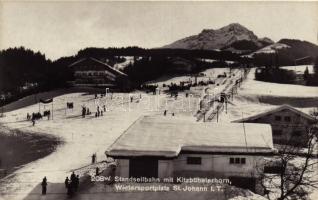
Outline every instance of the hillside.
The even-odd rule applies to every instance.
[[[217,50],[215,49],[222,50],[228,50],[237,53],[242,53],[251,52],[271,44],[274,42],[268,38],[259,38],[251,31],[245,27],[237,23],[233,23],[226,26],[216,30],[212,29],[205,29],[197,35],[190,36],[172,43],[163,47],[163,48],[180,49],[194,49]]]
[[[291,48],[286,49],[286,52],[292,56],[296,57],[297,59],[308,56],[314,58],[318,56],[318,46],[312,43],[305,41],[298,40],[292,39],[281,39],[279,42],[279,43],[287,45],[291,47]]]

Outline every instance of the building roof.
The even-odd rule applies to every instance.
[[[216,153],[273,153],[273,143],[271,126],[266,124],[245,124],[246,138],[244,132],[244,128],[241,123],[214,123],[192,122],[174,118],[166,117],[151,117],[147,116],[138,120],[127,129],[106,151],[106,155],[114,157],[127,156],[152,156],[175,157],[182,151]]]
[[[69,65],[69,67],[73,67],[85,61],[90,60],[99,64],[100,64],[105,67],[105,69],[112,71],[110,72],[115,72],[117,74],[124,75],[122,76],[127,76],[126,74],[118,70],[103,62],[97,59],[90,57],[88,58],[83,58]]]
[[[318,121],[315,118],[301,111],[300,111],[289,105],[283,105],[276,108],[272,109],[271,109],[267,111],[260,113],[256,115],[251,116],[241,119],[233,121],[234,122],[244,122],[257,119],[270,114],[275,114],[273,113],[279,112],[283,110],[288,110],[297,114],[298,114],[303,117],[313,122]]]

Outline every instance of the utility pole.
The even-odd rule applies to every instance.
[[[227,113],[227,109],[228,99],[229,98],[225,97],[225,103],[226,115]]]
[[[219,115],[218,117],[219,113],[219,107],[217,107],[217,121],[218,123],[218,119]]]
[[[232,102],[233,100],[234,91],[233,93],[233,88],[232,86],[231,92],[232,96],[231,94]]]

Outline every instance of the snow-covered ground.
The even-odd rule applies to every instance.
[[[160,86],[161,88],[162,84],[170,85],[172,83],[178,84],[183,81],[184,82],[188,81],[191,82],[191,80],[194,84],[195,80],[195,77],[191,75],[175,76],[171,75],[169,76],[164,76],[152,81],[149,81],[145,84],[158,84],[159,88]],[[225,73],[229,73],[229,68],[211,68],[213,69],[208,69],[203,71],[202,74],[206,75],[204,76],[198,76],[197,79],[198,83],[200,81],[208,81],[209,79],[212,80],[216,79],[218,75],[222,75]]]
[[[114,66],[115,69],[120,70],[124,70],[129,64],[133,64],[134,62],[134,56],[124,56],[125,60],[124,62],[120,63],[116,63]]]
[[[15,172],[10,176],[1,181],[0,193],[9,194],[9,196],[3,195],[9,199],[14,199],[10,194],[13,193],[23,193],[22,196],[18,195],[18,199],[23,199],[23,194],[27,194],[31,190],[46,176],[49,183],[57,183],[62,182],[65,178],[72,170],[90,163],[90,157],[93,153],[97,153],[97,159],[105,159],[104,150],[130,125],[145,112],[140,112],[140,109],[133,112],[125,112],[122,106],[112,106],[111,111],[104,113],[104,116],[97,118],[90,116],[83,118],[80,116],[81,106],[85,104],[93,113],[95,110],[94,99],[93,95],[84,95],[80,93],[73,94],[63,95],[54,99],[54,120],[48,120],[44,118],[32,126],[30,121],[26,121],[26,113],[38,112],[39,106],[36,104],[31,106],[7,113],[5,118],[1,118],[1,124],[12,129],[18,129],[22,131],[45,133],[60,137],[65,141],[65,145],[59,146],[55,152],[44,158],[32,162]],[[74,102],[75,107],[73,111],[69,110],[65,111],[66,102]],[[126,104],[116,98],[116,104]],[[50,109],[51,105],[47,105],[45,109],[43,105],[40,110],[46,109]],[[133,103],[131,106],[134,107]]]
[[[252,52],[254,53],[248,55],[248,57],[252,57],[254,54],[267,53],[275,53],[276,51],[277,50],[282,49],[289,48],[291,47],[287,45],[282,43],[276,43],[269,45],[261,49],[260,49],[255,52]]]
[[[217,68],[204,71],[205,76],[199,77],[197,81],[213,79],[220,85],[199,86],[191,88],[189,93],[193,94],[193,98],[186,98],[184,92],[180,93],[177,99],[164,92],[156,95],[136,91],[130,94],[117,93],[95,100],[93,95],[88,95],[84,93],[68,93],[54,98],[54,120],[41,119],[33,127],[30,121],[26,121],[26,113],[38,112],[39,105],[35,104],[5,113],[5,117],[0,119],[0,124],[11,129],[18,129],[22,131],[47,134],[59,137],[65,142],[57,148],[55,152],[43,158],[27,164],[0,182],[0,199],[23,199],[27,196],[34,193],[33,197],[41,199],[38,190],[34,191],[45,175],[48,179],[49,185],[47,199],[62,199],[66,197],[63,183],[66,176],[70,175],[71,171],[90,164],[92,154],[97,153],[97,161],[106,160],[104,152],[131,124],[144,115],[163,115],[164,110],[168,110],[167,117],[172,119],[177,118],[193,121],[197,120],[194,116],[198,109],[198,104],[204,89],[217,89],[221,91],[233,80],[239,76],[239,72],[231,79],[217,78],[217,75],[230,72],[225,68]],[[259,97],[268,96],[299,98],[300,90],[303,98],[318,99],[318,87],[313,87],[267,83],[254,80],[254,71],[252,70],[235,97],[228,105],[228,112],[223,111],[219,119],[221,123],[235,120],[244,117],[275,107],[275,105],[260,102]],[[158,84],[161,89],[163,83],[169,84],[172,82],[177,83],[190,80],[194,81],[194,77],[188,76],[180,77],[167,77],[151,82],[151,84]],[[101,105],[106,104],[107,110],[103,116],[97,118],[93,116],[96,111],[96,102]],[[81,106],[87,106],[93,114],[84,118],[81,117]],[[66,102],[74,102],[74,110],[66,110]],[[51,104],[45,105],[40,106],[41,111],[51,108]],[[121,198],[130,198],[129,194],[122,194]],[[308,112],[311,107],[301,108]],[[142,197],[146,199],[152,195],[147,195]],[[131,197],[141,198],[138,194]],[[170,194],[168,198],[178,194]],[[155,195],[159,200],[161,195]],[[130,96],[134,97],[130,103]],[[112,194],[114,198],[119,194]],[[83,195],[84,199],[90,195]]]
[[[234,96],[234,99],[229,101],[228,106],[228,112],[222,112],[219,118],[220,122],[229,122],[246,117],[257,114],[261,112],[269,110],[274,108],[283,104],[290,104],[300,110],[308,114],[316,107],[318,106],[318,87],[305,86],[288,84],[283,84],[273,83],[258,81],[254,80],[255,74],[255,69],[252,69],[245,80],[242,85],[238,90],[238,94]]]
[[[46,117],[36,122],[35,126],[32,126],[31,122],[26,120],[26,114],[51,109],[52,104],[42,105],[36,104],[5,113],[5,117],[0,119],[1,125],[11,129],[17,129],[31,133],[43,133],[60,137],[64,141],[63,145],[59,146],[56,151],[46,157],[27,164],[23,167],[7,177],[0,181],[0,198],[9,199],[22,199],[36,187],[41,181],[44,176],[46,176],[50,186],[49,193],[55,193],[61,190],[59,187],[55,188],[55,185],[63,182],[66,176],[70,175],[71,171],[90,164],[92,154],[97,153],[97,161],[106,159],[104,152],[133,122],[143,115],[163,115],[163,110],[168,109],[167,117],[172,118],[182,118],[188,120],[195,120],[192,114],[196,112],[197,105],[195,101],[188,103],[180,104],[181,96],[176,100],[169,95],[162,93],[159,95],[147,94],[140,92],[136,92],[129,94],[117,93],[95,100],[94,95],[89,95],[82,93],[73,93],[59,96],[54,98],[53,105],[54,110],[52,119],[48,121]],[[107,110],[101,117],[95,118],[96,106],[96,102],[102,107],[105,103]],[[81,112],[82,106],[86,106],[93,114],[82,119]],[[66,102],[74,102],[74,110],[66,109]],[[133,101],[129,102],[132,95]],[[170,115],[174,112],[175,116]]]
[[[249,95],[275,96],[284,97],[318,97],[318,87],[305,86],[289,84],[281,84],[266,82],[258,81],[254,80],[255,74],[255,68],[253,68],[250,72],[245,83],[243,85],[241,91],[240,89],[240,94]]]

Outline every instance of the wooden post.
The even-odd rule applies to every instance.
[[[217,107],[217,123],[218,121],[218,117],[219,111],[219,107]]]
[[[233,95],[234,95],[233,91],[233,87],[232,86],[231,93],[232,95],[231,96],[233,102]]]

